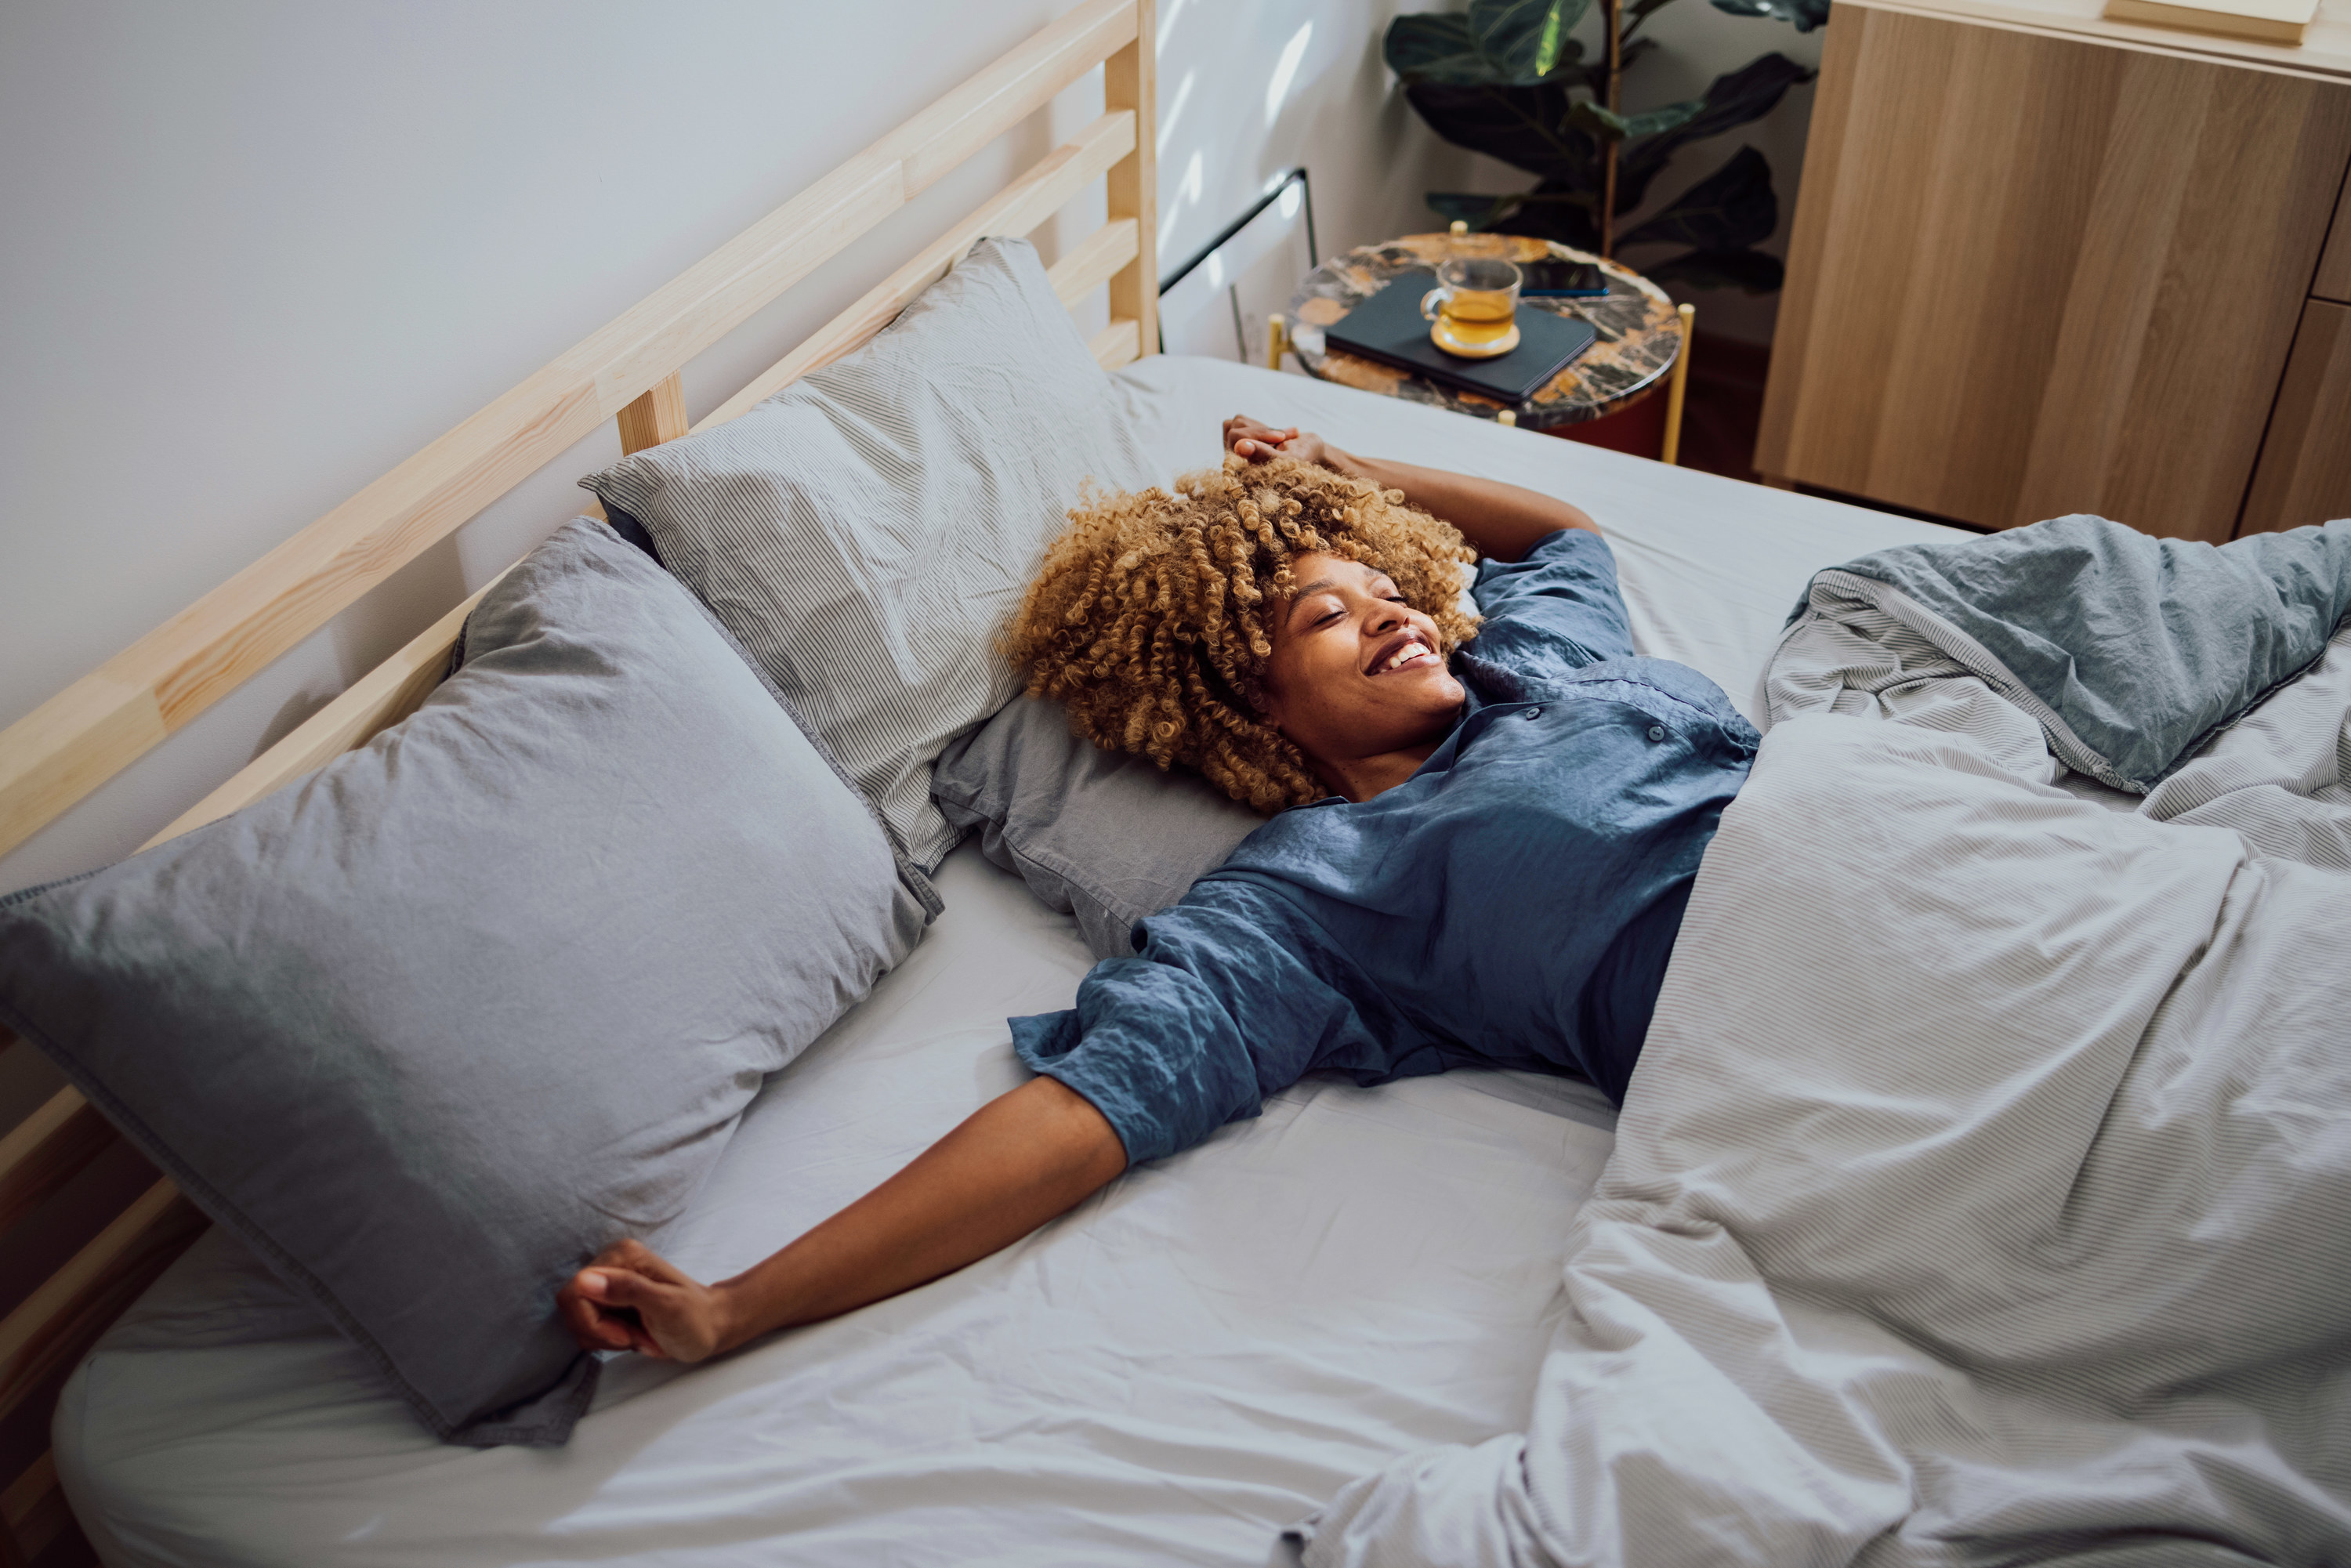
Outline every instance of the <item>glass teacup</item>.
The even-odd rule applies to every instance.
[[[1421,314],[1431,320],[1430,340],[1439,350],[1460,358],[1491,358],[1516,348],[1521,337],[1515,319],[1521,282],[1520,270],[1511,262],[1489,257],[1448,259],[1437,270],[1438,286],[1422,298]]]

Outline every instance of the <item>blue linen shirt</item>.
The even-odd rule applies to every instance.
[[[1020,1059],[1083,1095],[1113,1124],[1133,1163],[1186,1149],[1312,1070],[1341,1071],[1364,1085],[1471,1064],[1577,1071],[1621,1103],[1701,857],[1726,806],[1744,781],[1761,737],[1716,685],[1687,666],[1635,655],[1612,555],[1598,534],[1571,529],[1546,538],[1520,563],[1481,562],[1473,591],[1486,620],[1451,661],[1468,697],[1447,737],[1407,781],[1360,804],[1335,796],[1270,819],[1176,904],[1135,926],[1136,956],[1103,960],[1082,981],[1072,1010],[1010,1020]]]

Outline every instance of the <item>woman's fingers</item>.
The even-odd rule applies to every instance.
[[[604,1275],[590,1269],[577,1275],[558,1296],[559,1313],[582,1349],[620,1351],[635,1348],[631,1322],[614,1315],[601,1301],[604,1291]]]
[[[690,1285],[695,1282],[681,1270],[638,1240],[631,1239],[614,1244],[598,1255],[597,1262],[613,1264],[635,1273],[674,1285]]]
[[[1238,414],[1224,422],[1223,434],[1226,448],[1247,459],[1258,459],[1273,455],[1281,443],[1297,435],[1296,427],[1281,428],[1270,426],[1247,415]]]
[[[558,1312],[582,1348],[592,1350],[631,1350],[663,1360],[674,1356],[661,1336],[669,1332],[705,1355],[695,1307],[702,1287],[642,1243],[630,1239],[605,1248],[559,1292]],[[700,1359],[689,1349],[687,1359]]]
[[[695,1362],[716,1353],[723,1326],[716,1294],[638,1242],[615,1243],[576,1274],[559,1297],[559,1307],[577,1341],[589,1349],[631,1349],[655,1358]]]

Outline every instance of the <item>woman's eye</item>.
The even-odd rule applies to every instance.
[[[1342,618],[1344,611],[1335,607],[1318,618],[1314,623],[1319,628],[1332,623]]]

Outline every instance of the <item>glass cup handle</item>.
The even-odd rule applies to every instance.
[[[1419,308],[1425,319],[1435,320],[1437,313],[1431,309],[1430,301],[1448,296],[1449,291],[1441,286],[1431,289],[1421,299]]]

